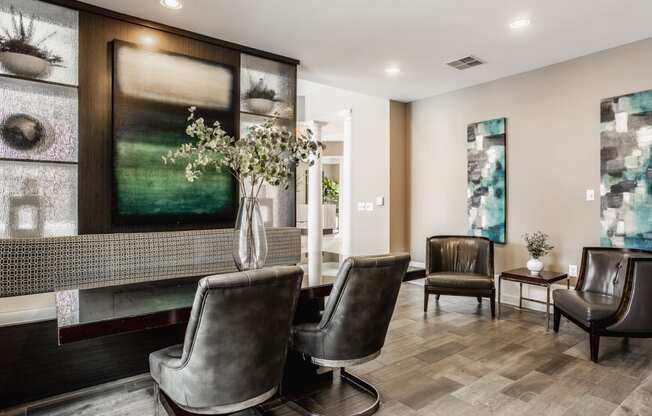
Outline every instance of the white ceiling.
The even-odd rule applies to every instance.
[[[89,3],[222,39],[300,59],[302,63],[299,74],[302,78],[338,87],[404,101],[410,101],[489,81],[646,38],[652,37],[652,0],[288,0],[185,0],[183,10],[173,11],[161,7],[158,0],[85,0]],[[461,72],[448,67],[443,63],[471,54],[488,61],[486,65]],[[510,21],[522,17],[531,18],[531,27],[515,32],[509,28]],[[397,64],[403,72],[394,76],[385,75],[384,67]]]

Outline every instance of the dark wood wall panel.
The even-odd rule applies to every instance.
[[[239,81],[240,53],[244,52],[297,65],[298,61],[185,31],[113,12],[72,0],[45,0],[51,3],[80,10],[79,69],[79,233],[84,234],[142,230],[137,227],[114,229],[111,224],[112,153],[112,41],[116,39],[139,44],[148,38],[154,41],[152,48],[231,65],[236,69],[235,85],[239,95]],[[58,346],[56,320],[28,324],[0,327],[0,393],[0,409],[130,376],[148,372],[148,353],[183,341],[184,325],[103,338]],[[239,126],[239,99],[236,104],[234,125]],[[212,228],[198,225],[194,228]]]
[[[80,12],[79,109],[80,113],[79,134],[79,233],[83,234],[151,230],[151,227],[126,227],[112,228],[111,222],[112,154],[112,41],[116,39],[143,45],[147,39],[152,43],[151,48],[155,50],[167,51],[234,66],[236,75],[235,84],[239,96],[239,80],[240,52],[209,43],[154,29],[144,26],[87,12]],[[175,229],[203,228],[214,228],[210,223],[191,227],[181,227]],[[239,125],[239,100],[236,104],[235,126]],[[176,228],[167,226],[166,230]]]
[[[181,325],[101,338],[58,346],[56,320],[4,327],[0,327],[0,354],[2,358],[0,368],[0,410],[16,405],[139,374],[149,372],[148,357],[151,352],[184,342],[185,325]]]

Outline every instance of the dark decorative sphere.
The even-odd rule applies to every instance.
[[[2,139],[8,146],[17,150],[27,150],[32,149],[38,145],[45,137],[46,133],[44,125],[38,119],[26,114],[13,114],[6,118],[2,126]]]

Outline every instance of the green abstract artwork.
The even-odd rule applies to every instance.
[[[126,43],[115,41],[114,46],[114,110],[113,211],[114,224],[181,224],[185,225],[232,221],[235,217],[237,188],[229,172],[208,172],[194,183],[188,182],[184,174],[185,164],[165,165],[161,156],[193,140],[185,134],[189,106],[197,106],[199,115],[211,123],[217,120],[228,133],[233,134],[235,118],[234,113],[234,73],[231,67],[174,54],[157,52]]]
[[[497,243],[506,243],[506,118],[497,119],[470,124],[467,128],[467,170],[468,174],[467,189],[467,204],[468,234],[474,236],[485,237]]]
[[[601,103],[601,217],[602,230],[601,241],[602,246],[652,249],[652,90],[605,99]]]

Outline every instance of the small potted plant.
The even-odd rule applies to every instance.
[[[268,88],[263,78],[260,78],[245,94],[244,100],[247,107],[251,112],[261,114],[268,114],[273,110],[275,101],[276,94],[275,90]]]
[[[44,42],[53,37],[57,32],[53,32],[39,40],[34,41],[35,22],[33,17],[29,19],[25,19],[22,12],[17,12],[13,6],[10,8],[12,15],[12,29],[2,28],[2,33],[0,33],[0,61],[7,70],[16,75],[35,78],[47,74],[52,66],[60,66],[63,62],[62,58],[42,46]]]
[[[323,202],[326,203],[337,204],[339,200],[339,185],[336,181],[324,176],[322,184],[323,192]]]
[[[530,257],[526,265],[531,274],[536,275],[540,273],[543,269],[543,263],[540,259],[549,253],[554,247],[548,243],[548,235],[540,231],[538,231],[531,234],[526,233],[523,237]]]

